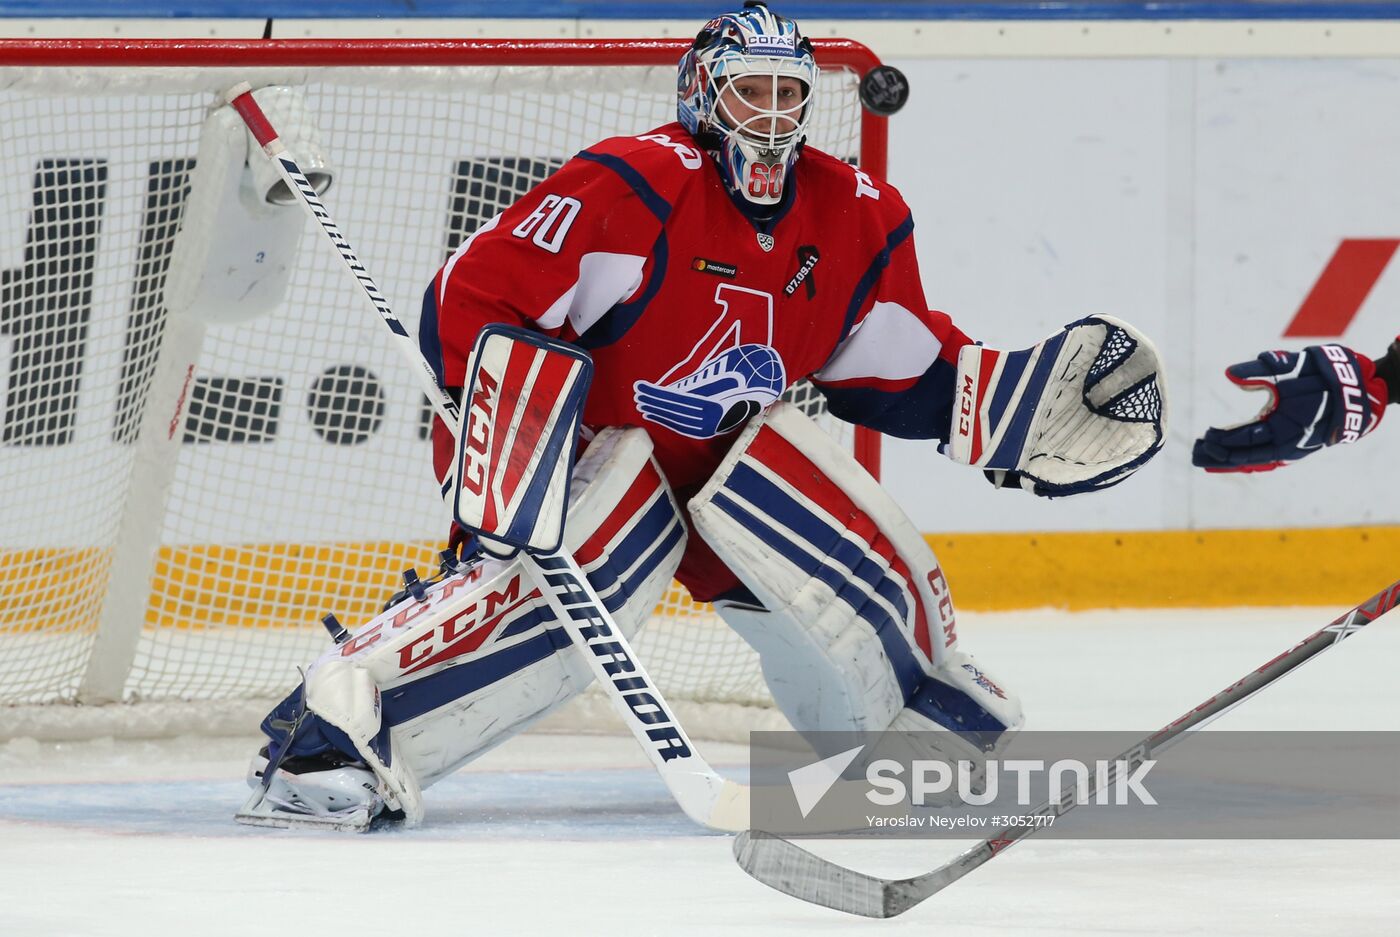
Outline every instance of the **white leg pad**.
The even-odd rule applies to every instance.
[[[957,651],[956,622],[947,583],[928,544],[878,483],[795,407],[779,403],[749,424],[720,468],[688,506],[696,529],[762,604],[762,609],[721,601],[719,613],[756,649],[777,704],[798,731],[835,730],[884,731],[909,709],[926,722],[998,736],[1021,724],[1019,704],[998,685],[999,697],[964,668],[968,658]]]
[[[954,650],[920,690],[924,705],[914,704],[906,707],[897,715],[890,728],[898,730],[938,732],[948,735],[959,731],[962,735],[942,744],[960,757],[970,757],[973,750],[982,753],[1003,748],[1025,721],[1019,699],[970,655]],[[964,707],[981,710],[994,721],[1006,727],[994,741],[985,740],[985,733],[958,723],[975,721],[980,715],[963,711]],[[932,718],[931,713],[937,713],[939,718]]]
[[[383,724],[380,693],[368,669],[349,659],[323,660],[315,670],[315,680],[308,677],[305,700],[307,708],[345,733],[380,782],[380,791],[388,808],[402,811],[409,826],[420,824],[423,815],[422,796],[416,773],[401,758],[394,758]]]
[[[778,707],[798,731],[841,730],[881,731],[903,707],[904,701],[879,642],[869,640],[857,629],[845,629],[831,634],[791,617],[790,610],[771,612],[719,601],[715,607],[725,622],[759,653],[765,681]]]
[[[410,805],[417,792],[514,735],[584,689],[592,675],[519,560],[487,559],[471,571],[430,586],[423,602],[408,597],[372,620],[315,662],[307,675],[306,705],[312,713],[344,732],[384,784],[386,799],[414,820]],[[651,442],[642,429],[606,429],[595,438],[575,468],[565,541],[625,634],[632,637],[653,612],[677,568],[687,535],[681,513],[651,454]]]

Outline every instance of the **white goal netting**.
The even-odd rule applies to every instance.
[[[254,296],[248,308],[205,303],[177,277],[219,277],[220,244],[238,235],[191,208],[192,177],[219,93],[239,81],[284,88],[311,162],[334,176],[325,202],[400,317],[414,331],[423,290],[448,253],[467,235],[579,150],[607,136],[645,131],[674,117],[673,66],[405,67],[247,68],[230,53],[207,68],[0,67],[0,555],[0,737],[16,733],[18,709],[78,703],[260,700],[285,692],[328,639],[318,620],[329,611],[351,628],[377,611],[408,567],[432,572],[450,519],[431,475],[426,404],[332,250],[304,224],[256,261],[284,268],[274,297]],[[683,699],[760,704],[766,696],[753,656],[705,607],[693,606],[677,588],[638,641],[638,650],[666,692]],[[854,72],[827,65],[812,135],[814,145],[853,161],[861,155],[861,127]],[[240,167],[239,186],[256,189],[260,182]]]

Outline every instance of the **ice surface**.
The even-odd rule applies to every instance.
[[[11,937],[150,937],[208,935],[585,935],[931,934],[936,935],[1302,935],[1398,932],[1400,893],[1393,883],[1400,843],[1385,841],[1151,842],[1027,841],[901,918],[876,923],[805,905],[746,878],[730,859],[728,837],[701,833],[682,816],[628,738],[527,735],[428,791],[425,827],[354,835],[244,829],[230,820],[244,793],[242,775],[256,739],[245,738],[47,744],[22,739],[0,745],[0,935]],[[1022,695],[1033,729],[1150,729],[1167,722],[1335,617],[1339,609],[966,614],[959,621],[964,647]],[[1400,729],[1400,620],[1384,619],[1215,723],[1220,729]],[[961,847],[949,842],[818,842],[816,851],[864,870],[886,875],[925,872]],[[707,744],[705,754],[722,770],[742,771],[746,752],[737,745]]]

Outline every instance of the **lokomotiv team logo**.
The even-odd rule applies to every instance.
[[[683,360],[670,368],[658,380],[634,382],[634,402],[642,418],[689,437],[707,439],[735,430],[777,400],[787,385],[786,370],[779,352],[772,346],[772,294],[722,282],[716,289],[715,300],[720,308],[716,319]]]

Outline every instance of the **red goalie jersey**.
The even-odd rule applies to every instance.
[[[918,274],[910,212],[895,189],[850,165],[809,148],[802,153],[771,218],[755,220],[752,207],[727,191],[712,160],[678,123],[638,136],[609,139],[581,153],[469,238],[447,261],[426,294],[420,330],[422,348],[444,388],[460,388],[465,381],[466,357],[480,328],[491,321],[527,326],[577,344],[591,353],[596,371],[583,418],[590,427],[643,426],[654,440],[657,459],[683,505],[718,466],[746,420],[775,401],[787,386],[810,376],[836,416],[895,436],[947,439],[957,353],[970,340],[942,313],[928,310]],[[692,538],[678,576],[699,601],[721,596],[739,584],[699,538]],[[450,434],[439,424],[434,429],[435,469],[445,479],[453,449]]]

